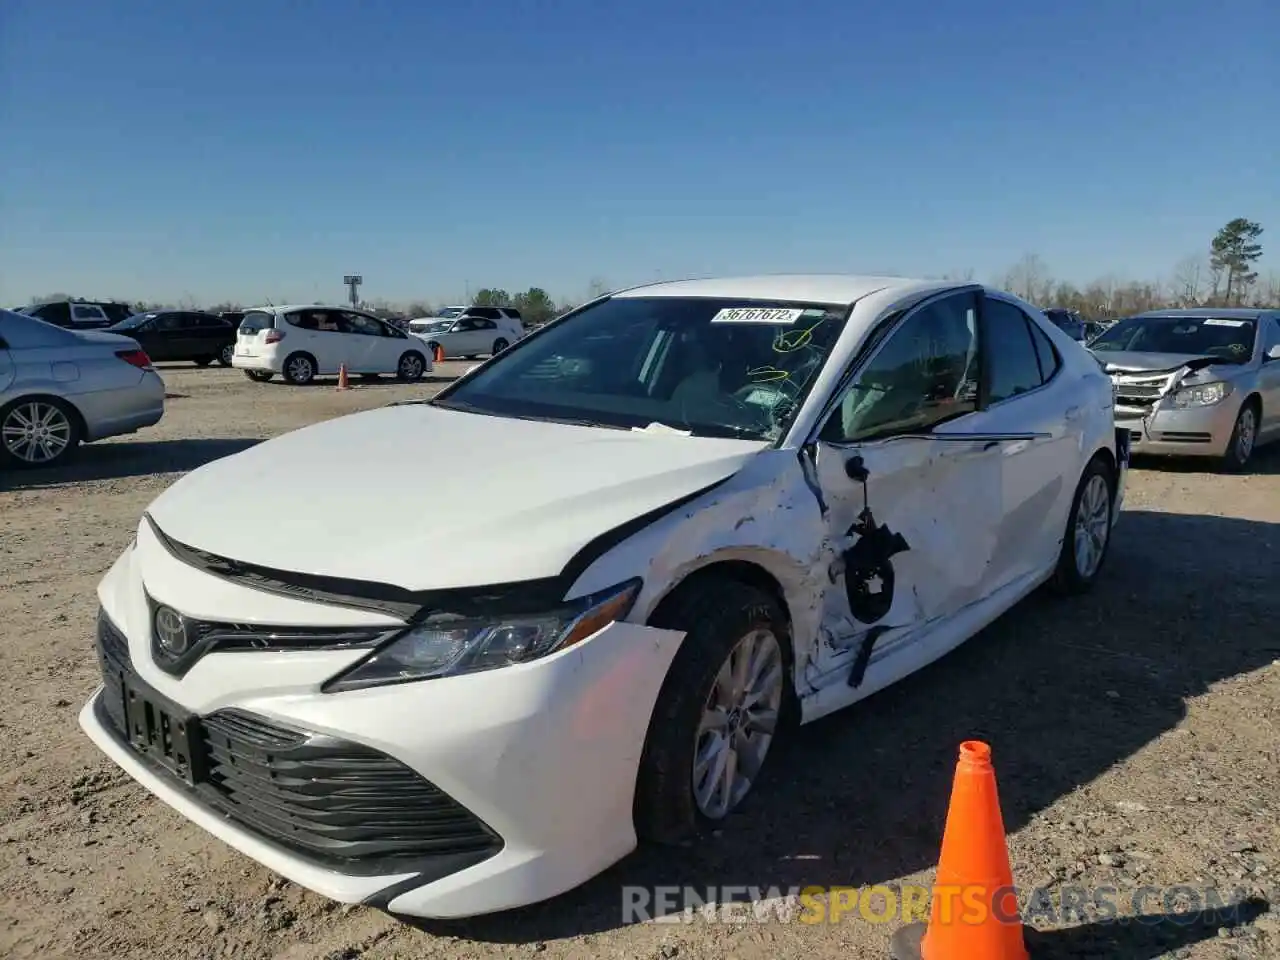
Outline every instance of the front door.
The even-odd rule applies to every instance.
[[[1028,439],[1024,433],[993,433],[983,422],[977,292],[959,292],[937,297],[907,311],[837,393],[810,449],[814,483],[827,524],[823,556],[829,585],[824,597],[822,650],[807,679],[814,689],[844,677],[849,701],[884,686],[945,651],[921,647],[921,637],[992,592],[1003,509],[1003,463],[1005,446]]]
[[[1270,356],[1274,352],[1280,352],[1280,320],[1276,316],[1262,318],[1260,336],[1262,343],[1261,366],[1259,372],[1259,388],[1262,394],[1262,421],[1260,425],[1260,437],[1268,442],[1280,436],[1280,355]]]

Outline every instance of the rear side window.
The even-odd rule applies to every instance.
[[[1035,389],[1042,384],[1039,362],[1029,323],[1023,312],[1014,305],[988,297],[983,303],[982,326],[985,352],[987,356],[987,403],[996,403]]]
[[[256,334],[263,330],[270,329],[274,326],[274,315],[261,311],[251,311],[246,313],[239,326],[239,331],[251,335]]]
[[[105,319],[105,315],[100,308],[93,306],[75,305],[73,308],[73,316],[78,321],[96,321],[100,322]]]

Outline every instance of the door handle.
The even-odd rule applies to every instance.
[[[995,448],[999,446],[1000,442],[996,440],[991,440],[985,444],[982,448],[984,452]]]

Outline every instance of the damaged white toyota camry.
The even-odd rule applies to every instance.
[[[776,732],[852,704],[947,653],[1046,581],[1080,592],[1099,577],[1124,489],[1129,433],[1114,430],[1112,385],[1094,359],[1026,302],[976,285],[876,277],[769,277],[660,283],[599,298],[531,335],[426,401],[392,405],[295,431],[187,474],[150,505],[131,545],[101,581],[97,644],[104,682],[79,716],[84,730],[117,764],[186,817],[272,869],[329,897],[434,919],[482,914],[546,899],[584,882],[646,840],[679,840],[731,813],[764,775]],[[434,496],[424,506],[420,483],[430,470]]]

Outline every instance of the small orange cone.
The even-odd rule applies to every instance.
[[[341,391],[350,389],[347,368],[345,363],[340,365],[337,390]]]
[[[443,348],[439,344],[435,344],[433,352],[433,363],[439,363],[445,361],[445,356]]]
[[[892,960],[1028,960],[1007,847],[990,747],[980,741],[961,743],[942,845],[928,926],[917,922],[898,931],[892,942]]]

